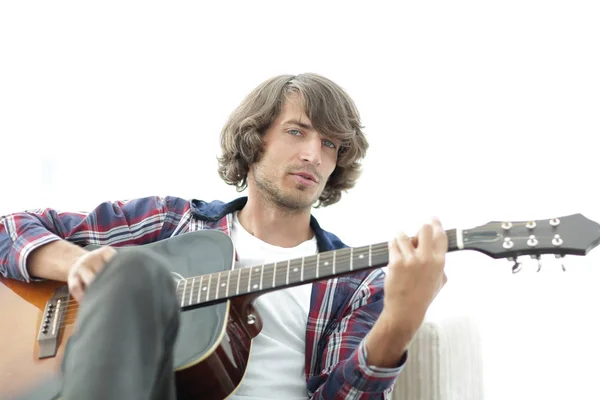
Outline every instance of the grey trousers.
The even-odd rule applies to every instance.
[[[76,329],[68,343],[62,365],[62,375],[56,379],[46,383],[24,398],[28,399],[101,400],[143,400],[154,399],[169,400],[176,399],[173,363],[173,349],[179,326],[179,309],[172,277],[161,257],[137,250],[132,250],[114,257],[99,274],[87,290],[81,303]]]

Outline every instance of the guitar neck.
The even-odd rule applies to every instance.
[[[239,269],[230,270],[183,279],[177,282],[177,294],[182,310],[192,309],[236,297],[250,294],[258,295],[271,291],[304,284],[347,274],[386,266],[389,260],[388,243],[384,242],[365,246],[346,248],[324,252],[305,257]],[[448,252],[455,251],[462,247],[461,238],[457,236],[456,229],[446,230],[448,241]]]

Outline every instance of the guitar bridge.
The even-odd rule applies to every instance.
[[[57,351],[59,335],[61,330],[69,301],[69,294],[67,286],[63,286],[55,290],[54,294],[46,304],[42,317],[38,334],[39,351],[38,356],[39,359],[54,357]]]

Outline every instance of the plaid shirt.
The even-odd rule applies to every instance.
[[[26,263],[28,255],[36,248],[61,238],[83,246],[89,244],[117,246],[139,245],[165,239],[182,233],[206,229],[218,229],[230,235],[233,212],[242,208],[248,199],[243,197],[228,203],[217,201],[209,203],[198,200],[186,201],[175,196],[142,198],[124,202],[104,202],[89,213],[70,213],[47,209],[12,214],[0,218],[0,272],[6,277],[26,281],[34,280],[28,274]],[[384,274],[381,268],[313,283],[306,335],[306,357],[305,370],[309,399],[390,399],[394,383],[405,365],[407,355],[405,353],[397,368],[382,368],[368,365],[364,338],[373,325],[383,307],[383,286]],[[321,229],[315,218],[311,216],[311,226],[316,236],[320,252],[346,247],[336,236]]]

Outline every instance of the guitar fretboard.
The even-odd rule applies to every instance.
[[[387,265],[389,257],[387,242],[364,246],[346,248],[319,253],[311,256],[239,269],[230,270],[183,279],[177,282],[177,295],[182,308],[188,308],[205,303],[210,303],[238,296],[269,291],[299,285],[367,269],[371,269]],[[446,231],[448,237],[449,251],[457,250],[455,229]]]

